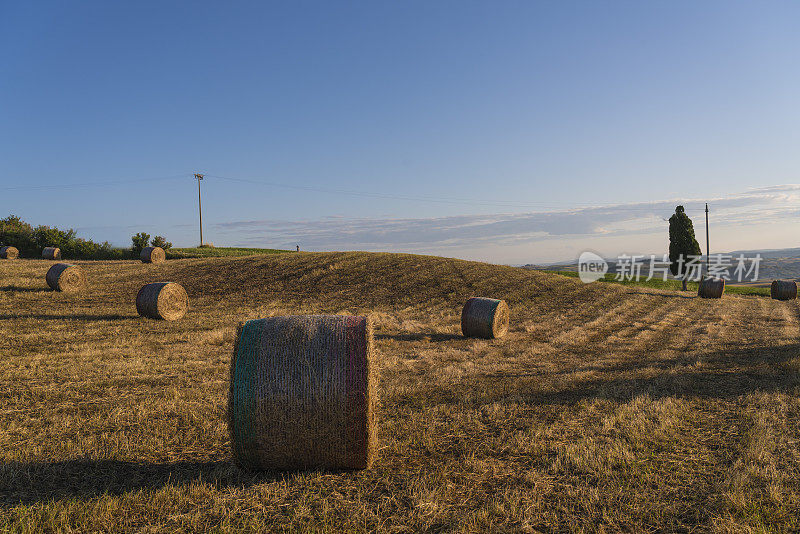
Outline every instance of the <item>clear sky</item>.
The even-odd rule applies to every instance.
[[[713,250],[800,246],[800,197],[798,172],[800,131],[800,4],[789,2],[569,2],[373,1],[359,2],[0,2],[0,217],[13,212],[32,223],[74,227],[85,237],[126,246],[135,231],[162,234],[179,246],[198,243],[195,172],[203,172],[204,235],[216,244],[332,250],[353,249],[423,252],[509,263],[554,261],[574,257],[587,248],[606,254],[665,251],[667,218],[677,202],[685,202],[699,232],[703,231],[702,202],[711,202]]]

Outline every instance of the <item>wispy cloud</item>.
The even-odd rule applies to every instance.
[[[561,238],[572,238],[662,232],[667,218],[672,214],[677,203],[683,204],[692,217],[700,218],[706,202],[698,200],[665,200],[652,202],[585,207],[576,209],[538,212],[398,219],[329,217],[312,220],[248,220],[227,222],[216,225],[216,231],[243,246],[268,243],[288,247],[301,242],[304,248],[323,250],[345,249],[421,251],[445,251],[468,247],[473,250],[484,245],[512,246]],[[750,190],[711,200],[715,224],[753,224],[800,218],[797,202],[800,197],[800,185],[781,185]]]

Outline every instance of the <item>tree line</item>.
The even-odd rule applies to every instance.
[[[34,227],[17,216],[12,215],[0,220],[0,246],[12,246],[18,249],[22,257],[40,257],[43,249],[47,247],[56,247],[61,249],[62,257],[77,259],[126,259],[137,258],[142,249],[147,246],[159,246],[165,250],[173,246],[162,236],[156,236],[150,241],[150,235],[142,232],[132,236],[132,244],[131,248],[114,247],[107,241],[100,243],[78,237],[74,229],[63,230],[56,227],[41,225]]]

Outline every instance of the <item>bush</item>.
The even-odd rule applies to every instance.
[[[0,245],[15,246],[23,256],[30,256],[37,255],[37,246],[34,237],[34,231],[31,225],[26,223],[16,216],[10,215],[4,219],[0,219]]]
[[[149,246],[150,239],[150,235],[144,232],[140,232],[130,238],[132,239],[132,251],[134,256],[138,256],[145,247]]]
[[[34,240],[38,249],[43,249],[46,247],[56,247],[62,249],[62,253],[69,253],[72,243],[75,239],[76,232],[72,229],[64,231],[54,227],[44,226],[37,226],[33,234]]]
[[[167,250],[172,247],[172,243],[167,241],[163,236],[155,236],[152,240],[152,247],[159,247],[165,250]]]
[[[98,251],[92,258],[86,258],[89,259],[117,260],[130,259],[131,255],[130,249],[116,248],[106,241],[101,244]]]
[[[108,242],[99,244],[92,241],[75,237],[76,233],[73,229],[65,230],[41,225],[35,228],[15,215],[11,215],[0,220],[0,245],[9,245],[18,248],[22,256],[40,258],[43,247],[52,246],[60,248],[64,258],[83,259],[125,259],[130,257],[130,250],[112,247]]]
[[[70,242],[62,248],[62,255],[69,257],[76,257],[87,258],[96,256],[102,246],[92,241],[78,238]]]
[[[37,258],[41,257],[42,249],[49,246],[61,248],[62,257],[66,259],[121,259],[138,258],[142,249],[150,245],[150,235],[144,232],[132,236],[132,249],[116,248],[107,242],[99,243],[86,239],[76,237],[75,229],[62,230],[58,228],[41,225],[34,228],[20,218],[14,215],[10,215],[0,221],[0,246],[15,246],[20,252],[21,256]],[[172,243],[166,241],[163,236],[155,236],[152,241],[152,246],[158,246],[166,250],[172,247]]]

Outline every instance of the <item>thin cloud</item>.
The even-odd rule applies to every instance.
[[[664,222],[673,212],[676,204],[683,204],[693,217],[700,217],[705,206],[705,200],[672,200],[590,207],[568,210],[502,214],[394,219],[328,217],[315,220],[256,220],[234,221],[217,224],[216,230],[242,245],[271,244],[288,248],[298,242],[310,249],[419,250],[444,249],[469,247],[473,249],[482,245],[516,245],[552,239],[651,233],[663,230]],[[797,201],[800,194],[800,185],[789,184],[755,189],[721,198],[710,200],[715,224],[754,224],[798,218]]]

